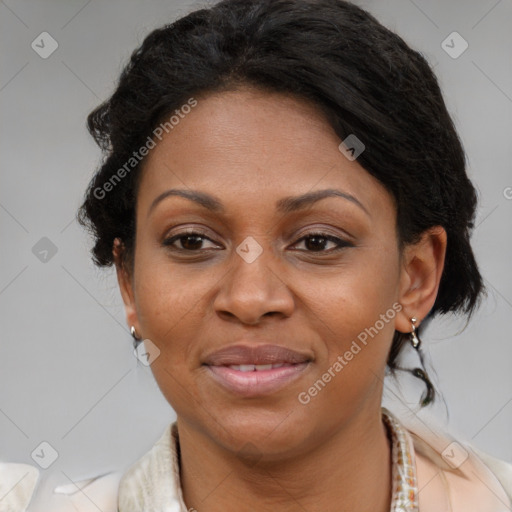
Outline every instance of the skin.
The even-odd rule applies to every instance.
[[[337,149],[341,141],[316,107],[300,99],[247,88],[195,97],[199,103],[147,156],[136,202],[136,242],[133,268],[123,264],[123,244],[117,239],[113,251],[128,324],[133,325],[141,338],[151,340],[161,351],[151,367],[160,389],[177,414],[181,456],[181,479],[185,504],[198,510],[219,511],[389,511],[391,495],[390,445],[380,416],[385,366],[394,331],[411,332],[410,316],[418,317],[418,326],[434,304],[444,263],[447,233],[439,226],[426,231],[421,241],[399,253],[395,228],[396,211],[392,195],[356,161],[350,161]],[[313,360],[298,379],[270,396],[239,398],[215,383],[201,362],[206,354],[241,341],[276,343],[310,355]],[[365,329],[373,325],[395,303],[403,307],[306,406],[297,401],[299,393],[308,390]],[[284,214],[276,211],[277,200],[321,189],[338,189],[355,197],[367,211],[344,197],[327,197],[299,211]],[[216,196],[226,211],[212,212],[185,197],[169,196],[149,211],[156,197],[172,188],[201,191]],[[161,242],[189,227],[206,237],[187,246],[187,239],[175,240],[174,247],[192,246],[195,251],[173,251]],[[250,235],[264,250],[251,264],[245,261],[235,250]],[[337,244],[323,239],[315,244],[302,237],[321,231],[351,244],[333,252]]]

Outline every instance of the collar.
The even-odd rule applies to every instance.
[[[392,496],[390,512],[399,512],[405,510],[409,512],[419,512],[418,493],[419,495],[414,450],[411,437],[407,435],[407,431],[402,426],[392,413],[385,408],[382,408],[382,419],[387,429],[389,439],[391,444],[392,478]]]

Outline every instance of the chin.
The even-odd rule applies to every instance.
[[[202,426],[216,442],[230,452],[239,454],[245,459],[256,461],[275,461],[290,457],[300,452],[309,437],[313,434],[315,429],[314,425],[309,425],[306,418],[298,418],[297,410],[291,407],[278,410],[252,407],[233,411],[227,415],[223,413],[216,415],[215,420],[209,415],[203,419],[207,424]]]

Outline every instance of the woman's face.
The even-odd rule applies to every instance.
[[[225,448],[236,452],[249,440],[270,458],[311,448],[357,416],[373,417],[380,408],[384,371],[397,320],[405,331],[410,331],[399,301],[410,280],[400,263],[395,226],[396,214],[392,196],[375,178],[339,150],[340,140],[313,105],[282,95],[243,89],[196,98],[198,104],[148,153],[137,198],[135,255],[133,271],[124,290],[128,321],[144,339],[149,340],[161,351],[151,366],[158,385],[183,425],[203,434]],[[197,201],[169,192],[173,189],[201,197]],[[337,191],[328,195],[319,192],[326,190]]]

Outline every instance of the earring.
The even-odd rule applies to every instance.
[[[136,340],[138,341],[140,339],[136,332],[136,330],[134,326],[132,325],[130,329],[131,336]]]
[[[410,334],[410,340],[411,344],[418,353],[422,368],[415,368],[409,371],[416,377],[423,381],[427,388],[426,392],[421,399],[421,407],[425,406],[429,404],[434,400],[435,394],[435,389],[426,372],[423,368],[425,368],[424,359],[422,352],[420,348],[421,341],[416,333],[416,326],[417,318],[413,316],[410,320],[412,324],[412,330]]]
[[[410,334],[410,341],[413,347],[417,350],[419,350],[421,341],[418,337],[416,333],[416,328],[415,324],[417,320],[416,316],[409,319],[411,320],[412,326],[412,330]]]

